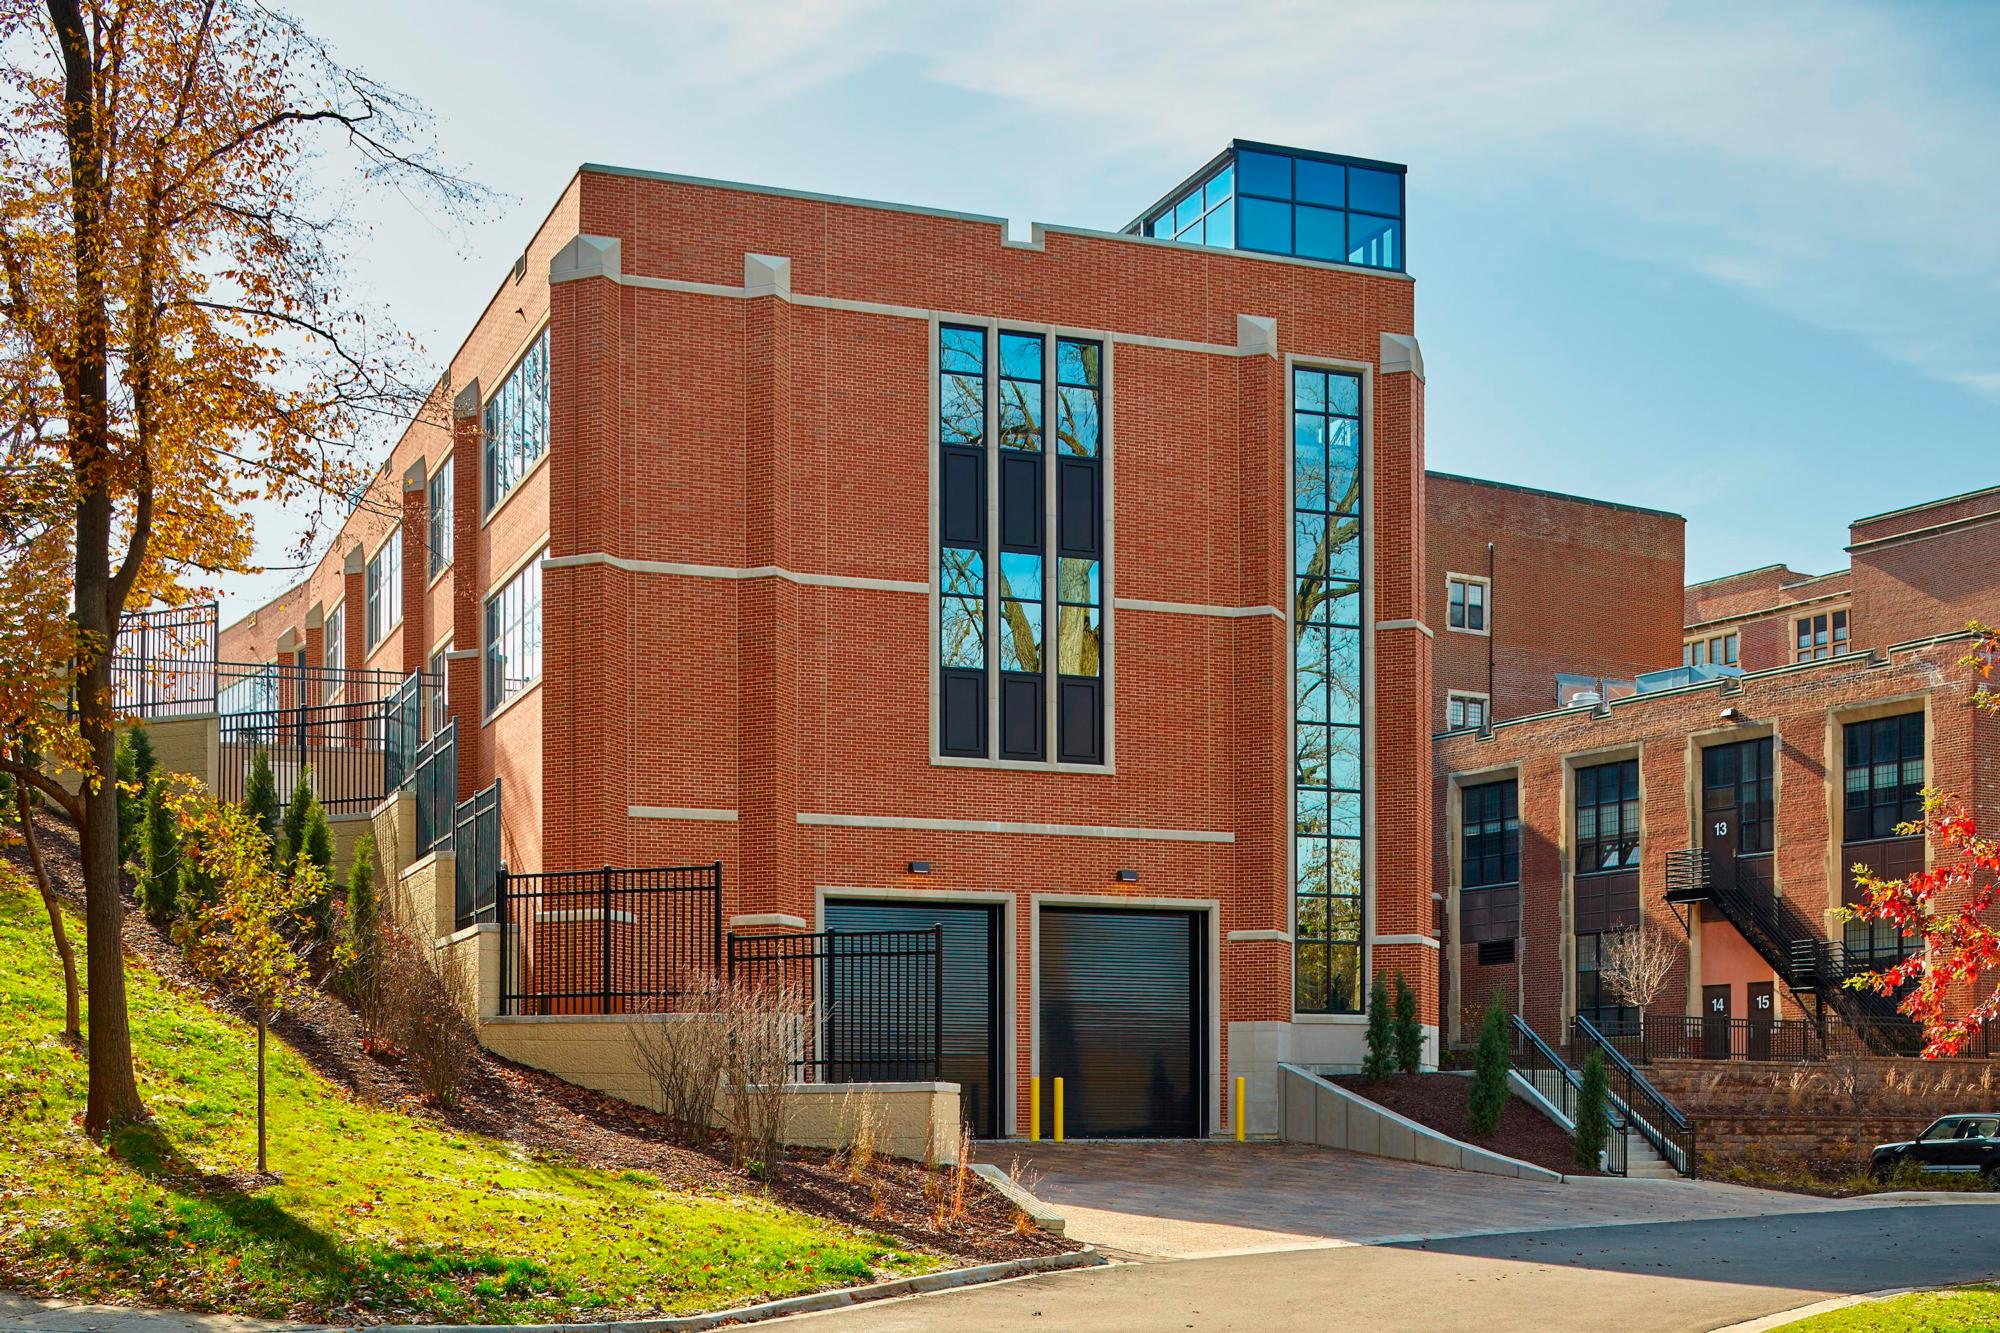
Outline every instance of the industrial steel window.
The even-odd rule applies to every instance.
[[[425,672],[435,683],[435,688],[429,694],[434,711],[426,728],[426,734],[432,734],[441,729],[450,718],[449,705],[449,675],[447,655],[451,648],[451,640],[447,642],[431,655],[426,665]]]
[[[1576,873],[1581,874],[1628,869],[1638,866],[1640,829],[1638,769],[1636,759],[1578,769],[1575,776]]]
[[[1029,332],[946,325],[939,329],[939,687],[938,750],[942,756],[1040,763],[1051,761],[1050,728],[1055,762],[1092,765],[1105,763],[1103,529],[1103,350],[1096,342]],[[1046,522],[1053,493],[1054,531]],[[1055,633],[1053,672],[1048,639]]]
[[[1516,780],[1508,779],[1465,788],[1462,792],[1462,832],[1461,887],[1467,889],[1517,883],[1519,879],[1519,825]]]
[[[1821,660],[1844,655],[1848,652],[1849,632],[1849,613],[1845,609],[1796,618],[1795,623],[1795,662]]]
[[[541,556],[537,555],[485,604],[485,708],[489,714],[540,678],[542,665]]]
[[[1605,935],[1593,933],[1575,936],[1578,1013],[1588,1019],[1607,1035],[1624,1035],[1636,1030],[1637,1009],[1620,1003],[1604,983],[1601,972]]]
[[[1896,826],[1921,819],[1925,769],[1924,750],[1924,715],[1920,712],[1844,725],[1845,782],[1844,841],[1855,842],[1896,836]]]
[[[1487,580],[1471,576],[1449,575],[1447,582],[1448,603],[1447,624],[1450,629],[1483,634],[1488,632],[1487,606],[1489,587]]]
[[[485,404],[483,415],[484,505],[490,513],[546,452],[549,440],[548,334],[545,328]]]
[[[1363,1003],[1363,882],[1361,811],[1363,787],[1361,577],[1363,514],[1361,452],[1361,381],[1357,375],[1299,367],[1292,377],[1294,720],[1295,1007],[1302,1012],[1359,1013]]]
[[[1738,666],[1739,634],[1735,630],[1724,634],[1684,641],[1683,666],[1717,665],[1722,666]]]
[[[368,563],[365,582],[366,644],[371,651],[402,618],[402,534],[399,528],[392,532]]]
[[[1706,817],[1732,817],[1738,830],[1737,855],[1753,855],[1771,851],[1774,807],[1773,740],[1768,737],[1733,744],[1712,746],[1703,751],[1703,809]]]
[[[451,564],[453,556],[454,474],[454,460],[448,455],[427,482],[427,500],[428,578],[434,579]]]
[[[330,699],[339,689],[345,664],[344,639],[344,606],[338,605],[326,616],[323,627],[322,663],[324,684],[322,701]]]
[[[1235,247],[1234,162],[1227,162],[1214,173],[1153,219],[1149,235],[1226,248]]]
[[[1488,722],[1488,695],[1453,691],[1447,695],[1447,729],[1473,728],[1482,730]]]

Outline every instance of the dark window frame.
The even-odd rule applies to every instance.
[[[1574,772],[1572,801],[1575,874],[1580,875],[1624,872],[1638,867],[1641,834],[1640,797],[1637,759],[1626,759],[1577,767]],[[1607,811],[1615,817],[1608,832],[1605,821]]]
[[[1843,843],[1855,843],[1901,836],[1894,831],[1897,825],[1922,819],[1922,792],[1927,772],[1924,711],[1915,711],[1843,724],[1842,813]],[[1865,770],[1865,778],[1857,785],[1856,776]]]
[[[1470,891],[1519,884],[1520,828],[1517,779],[1507,778],[1461,787],[1461,890]]]
[[[1775,738],[1769,736],[1703,748],[1702,810],[1705,816],[1721,813],[1732,814],[1738,826],[1738,856],[1764,855],[1773,851],[1775,823]]]

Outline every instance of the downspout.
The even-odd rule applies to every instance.
[[[1487,545],[1488,563],[1486,619],[1487,639],[1487,704],[1484,730],[1489,730],[1494,719],[1494,700],[1495,661],[1494,640],[1495,628],[1493,624],[1495,601],[1495,544],[1489,541]]]

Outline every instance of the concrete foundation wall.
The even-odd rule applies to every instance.
[[[1301,1142],[1399,1160],[1524,1179],[1562,1180],[1560,1173],[1461,1142],[1389,1110],[1294,1065],[1281,1065],[1280,1137],[1289,1142]]]
[[[193,716],[156,719],[145,723],[146,732],[153,748],[158,769],[163,772],[182,773],[197,778],[212,789],[217,775],[219,732],[218,719],[213,713]]]

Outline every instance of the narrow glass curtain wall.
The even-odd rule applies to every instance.
[[[1103,519],[1103,372],[1101,343],[1026,332],[943,325],[938,346],[939,461],[938,748],[940,755],[1034,763],[1051,761],[1050,726],[1055,728],[1054,761],[1097,765],[1105,761]],[[1051,695],[1050,631],[1056,635]]]
[[[483,457],[485,509],[493,510],[546,452],[549,441],[549,413],[548,334],[545,329],[534,341],[485,404],[483,412]]]
[[[1364,994],[1361,822],[1363,776],[1361,578],[1363,507],[1359,376],[1297,367],[1293,373],[1293,467],[1295,759],[1295,1008],[1302,1012],[1359,1013]]]

